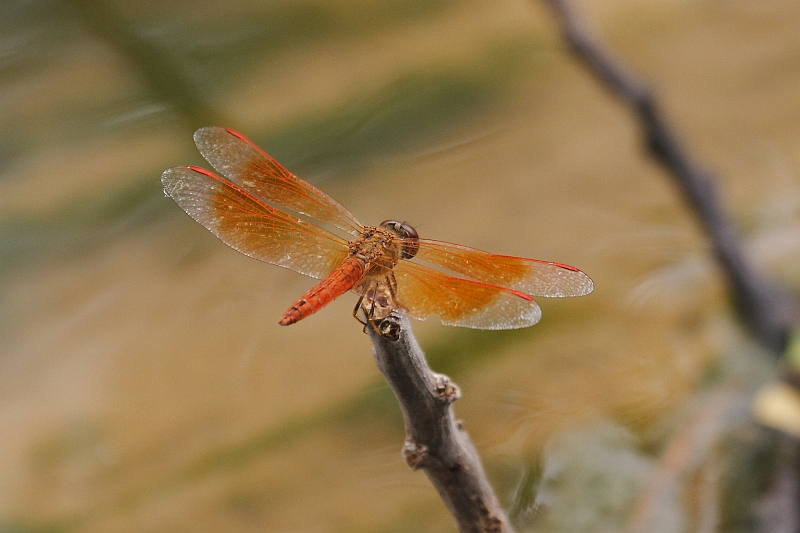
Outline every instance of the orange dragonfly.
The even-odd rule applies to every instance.
[[[443,324],[480,329],[509,329],[526,327],[538,323],[542,312],[532,296],[565,297],[585,295],[593,291],[593,280],[575,267],[557,263],[491,253],[451,243],[421,238],[409,224],[388,220],[377,226],[363,226],[348,210],[318,188],[292,174],[252,142],[233,130],[206,126],[196,131],[193,138],[201,154],[222,176],[194,165],[168,168],[161,177],[164,190],[186,213],[231,247],[247,256],[323,280],[289,307],[278,323],[288,326],[316,312],[350,289],[360,296],[353,313],[365,326],[398,310],[419,321],[436,314]],[[320,226],[320,222],[349,234],[348,240]],[[359,309],[364,313],[365,322],[358,317]]]

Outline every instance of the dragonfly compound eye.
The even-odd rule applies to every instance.
[[[405,222],[401,222],[390,220],[386,220],[379,225],[382,227],[391,230],[403,239],[402,246],[402,257],[405,259],[413,258],[417,253],[419,249],[419,245],[418,241],[419,237],[417,231],[412,226]]]

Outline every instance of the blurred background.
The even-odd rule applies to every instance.
[[[454,523],[423,473],[410,471],[399,454],[405,435],[399,409],[372,361],[370,341],[350,315],[356,296],[345,295],[323,312],[287,329],[276,325],[282,311],[314,283],[312,279],[249,259],[225,246],[162,195],[159,174],[173,165],[203,165],[191,133],[203,124],[232,127],[255,141],[289,169],[322,188],[369,225],[390,218],[410,221],[424,237],[575,265],[593,277],[597,290],[586,298],[541,301],[542,323],[520,332],[477,332],[425,322],[414,327],[434,370],[449,374],[464,392],[455,409],[478,448],[498,495],[520,531],[617,531],[637,513],[676,435],[698,425],[723,438],[700,437],[683,447],[695,454],[660,511],[657,531],[701,531],[701,524],[736,524],[740,493],[730,495],[723,444],[747,450],[751,394],[778,374],[773,359],[748,339],[738,322],[703,236],[666,173],[646,159],[634,118],[568,54],[549,11],[539,3],[519,0],[275,0],[197,1],[4,0],[0,10],[0,531],[117,532],[347,532],[454,531]],[[584,0],[575,6],[597,33],[655,89],[666,113],[700,162],[717,174],[724,203],[744,235],[755,263],[786,286],[800,288],[800,3],[792,0]]]

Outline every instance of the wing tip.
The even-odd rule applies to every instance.
[[[186,168],[197,173],[202,174],[208,177],[214,178],[218,178],[218,176],[212,172],[208,170],[201,167],[193,166],[194,165],[186,167]]]
[[[224,128],[217,126],[204,126],[197,129],[193,134],[193,138],[196,144],[206,135],[210,133],[215,131],[224,130]]]
[[[202,175],[206,177],[219,182],[224,180],[212,172],[203,168],[195,166],[175,166],[167,169],[161,174],[161,181],[165,196],[170,197],[180,204],[176,195],[183,188],[191,187],[191,182],[198,176],[192,176],[190,172]]]
[[[252,143],[246,137],[238,132],[230,128],[221,128],[226,132],[248,143],[248,144]]]
[[[525,301],[519,304],[524,307],[516,312],[511,311],[505,315],[507,320],[494,320],[490,318],[488,320],[479,313],[453,320],[449,320],[440,316],[438,317],[442,325],[462,327],[481,330],[506,330],[521,329],[533,326],[540,322],[542,315],[542,311],[534,298],[526,294],[517,291],[506,289],[508,294],[520,298]]]
[[[172,193],[178,188],[182,178],[178,175],[188,167],[174,166],[176,167],[171,167],[162,172],[160,179],[166,197],[172,197]]]
[[[571,297],[584,296],[593,292],[594,288],[594,282],[591,277],[581,270],[576,267],[566,264],[551,262],[545,262],[547,263],[570,272],[569,277],[573,278],[577,283],[575,292],[564,293],[564,296]]]
[[[576,296],[584,296],[589,294],[593,292],[595,286],[593,281],[591,277],[579,270],[577,271],[583,276],[585,284],[583,288],[581,293]]]
[[[548,289],[541,292],[532,291],[532,295],[557,298],[578,297],[585,296],[591,294],[595,287],[594,280],[582,271],[573,267],[573,269],[570,269],[569,283],[565,283],[553,290]]]

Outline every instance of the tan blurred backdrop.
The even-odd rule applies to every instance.
[[[319,314],[287,329],[276,324],[284,309],[314,283],[309,278],[246,258],[222,244],[162,195],[158,176],[167,166],[204,163],[191,142],[193,129],[210,122],[240,130],[294,172],[324,189],[367,224],[394,217],[415,224],[421,235],[494,251],[574,264],[594,278],[596,293],[581,299],[541,301],[543,321],[531,329],[513,332],[473,332],[421,322],[415,330],[435,369],[450,374],[465,393],[455,408],[481,453],[491,480],[522,531],[615,531],[630,510],[673,420],[719,367],[754,384],[772,371],[742,336],[699,230],[665,174],[644,156],[634,119],[568,55],[544,6],[519,0],[380,0],[67,2],[6,0],[0,8],[0,457],[0,531],[235,531],[326,532],[453,531],[452,521],[422,473],[409,471],[400,457],[402,419],[371,358],[371,344],[350,315],[356,296],[347,295]],[[800,181],[800,5],[796,1],[594,0],[575,4],[604,40],[655,88],[669,117],[701,162],[718,174],[723,198],[758,264],[784,283],[798,287]],[[597,490],[555,483],[571,467],[570,480],[595,479]]]

